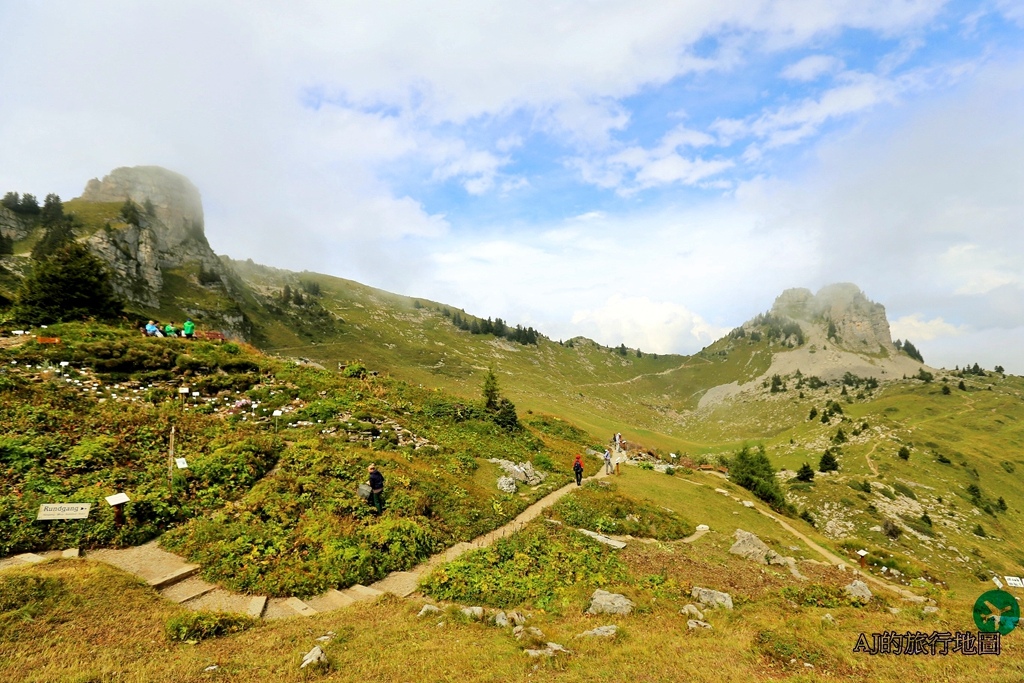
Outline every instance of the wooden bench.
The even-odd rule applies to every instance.
[[[198,338],[207,340],[212,341],[226,341],[226,338],[224,334],[218,331],[203,331],[196,334]]]
[[[35,341],[39,344],[61,344],[61,338],[57,337],[37,337]]]

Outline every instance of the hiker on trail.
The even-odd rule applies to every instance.
[[[187,339],[193,339],[195,329],[195,325],[193,321],[189,318],[184,322],[182,332],[183,336]]]
[[[615,433],[615,447],[616,451],[622,451],[622,438],[621,433]]]
[[[612,460],[611,455],[608,449],[606,449],[603,456],[606,469],[606,474],[612,474]]]
[[[165,333],[167,337],[177,337],[177,330],[173,322],[167,324],[164,329],[164,333]]]
[[[158,336],[159,332],[159,328],[156,326],[155,321],[151,320],[145,327],[145,331],[148,336]]]
[[[377,469],[376,464],[371,464],[368,469],[369,471],[369,484],[371,491],[370,502],[375,506],[377,515],[382,513],[384,504],[383,497],[384,477]]]
[[[583,473],[583,464],[581,455],[577,454],[574,461],[573,465],[573,469],[577,485],[578,486],[582,485],[581,484]]]

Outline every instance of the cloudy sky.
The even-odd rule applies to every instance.
[[[187,175],[203,192],[208,239],[218,252],[290,269],[320,271],[535,327],[556,339],[579,335],[656,352],[693,352],[770,305],[782,289],[851,281],[887,308],[895,337],[912,339],[933,366],[979,362],[1024,374],[1024,7],[1020,0],[745,0],[518,2],[110,2],[44,3],[10,0],[0,3],[0,189],[78,196],[87,180],[119,166],[157,164]]]

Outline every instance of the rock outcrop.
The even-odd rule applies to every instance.
[[[167,252],[190,240],[200,239],[205,243],[203,207],[199,190],[184,176],[157,166],[118,167],[101,180],[93,178],[88,182],[80,199],[96,202],[123,202],[128,198],[141,207],[152,206],[154,218],[163,228],[156,231],[159,251]]]
[[[884,306],[869,300],[854,283],[838,283],[823,287],[814,295],[809,289],[799,288],[786,290],[776,299],[771,310],[772,315],[789,318],[798,321],[834,326],[834,339],[851,351],[864,353],[895,352]]]
[[[140,208],[137,224],[115,223],[95,232],[86,240],[90,250],[108,264],[114,276],[112,283],[116,292],[127,302],[151,308],[160,307],[168,269],[179,269],[178,276],[198,280],[193,284],[222,287],[227,299],[238,301],[238,296],[228,268],[210,247],[205,235],[202,201],[198,189],[184,176],[157,166],[119,167],[100,180],[94,178],[88,182],[80,198],[85,201],[119,203],[131,200]],[[187,314],[231,335],[246,338],[251,332],[251,326],[238,306],[221,306],[214,312],[185,307]]]
[[[16,241],[24,238],[28,233],[32,225],[32,221],[27,220],[16,213],[11,211],[5,207],[0,206],[0,235],[11,238]]]

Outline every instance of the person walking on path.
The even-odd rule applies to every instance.
[[[376,510],[376,514],[379,515],[382,513],[384,504],[383,497],[384,481],[384,477],[377,469],[376,464],[371,464],[368,469],[369,471],[369,484],[371,491],[371,495],[370,499]]]
[[[606,468],[606,474],[612,474],[612,458],[609,450],[606,449],[603,456],[604,461]]]
[[[186,339],[192,339],[194,335],[195,325],[193,321],[189,318],[184,322],[182,331],[183,335]]]
[[[574,461],[573,465],[573,469],[577,485],[578,486],[582,485],[581,484],[583,473],[583,464],[581,455],[577,454]]]

